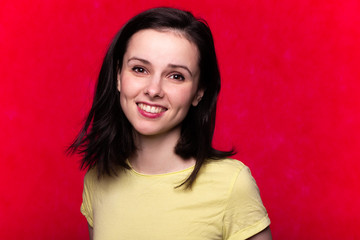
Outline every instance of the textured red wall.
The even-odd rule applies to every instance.
[[[95,80],[103,57],[110,40],[123,23],[136,13],[154,6],[173,6],[188,9],[207,20],[213,30],[223,81],[215,137],[215,145],[222,148],[237,147],[237,157],[250,167],[259,185],[264,203],[270,214],[274,239],[359,239],[360,213],[360,152],[360,85],[359,81],[360,39],[359,1],[312,1],[308,0],[280,1],[217,1],[189,1],[177,2],[156,0],[110,1],[81,0],[53,1],[21,1],[2,0],[0,10],[0,162],[0,239],[87,239],[86,221],[79,212],[81,200],[83,172],[78,171],[78,157],[65,157],[64,151],[80,128],[81,122],[89,108]]]

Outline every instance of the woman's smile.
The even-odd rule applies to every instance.
[[[161,116],[166,110],[167,112],[167,108],[158,105],[154,105],[143,103],[137,103],[138,108],[140,113],[145,117],[152,118],[157,118]]]

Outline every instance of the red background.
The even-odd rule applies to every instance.
[[[359,70],[360,50],[360,1],[312,1],[308,0],[280,1],[211,1],[178,1],[144,0],[122,1],[69,0],[65,1],[20,1],[2,0],[0,10],[0,162],[0,239],[87,239],[87,223],[79,211],[81,200],[83,172],[78,169],[78,157],[67,157],[63,152],[80,128],[83,119],[90,106],[94,83],[107,46],[118,29],[133,15],[154,6],[173,6],[187,9],[207,20],[213,31],[223,82],[219,104],[214,144],[226,150],[234,145],[239,152],[235,157],[249,166],[259,185],[264,203],[268,210],[274,239],[359,239],[360,213],[360,153],[360,96]]]

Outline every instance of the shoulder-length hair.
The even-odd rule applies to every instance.
[[[121,69],[123,58],[130,38],[137,32],[144,29],[165,30],[173,30],[180,33],[196,45],[199,51],[199,63],[200,75],[198,88],[204,90],[204,95],[196,107],[191,106],[187,115],[182,123],[180,138],[174,150],[176,154],[185,159],[193,158],[197,161],[191,174],[180,186],[186,184],[186,188],[191,188],[202,165],[206,159],[219,159],[233,155],[233,151],[226,152],[217,150],[212,147],[212,141],[215,124],[216,107],[217,97],[220,90],[220,76],[212,34],[207,24],[204,20],[196,18],[189,12],[171,8],[154,8],[141,13],[129,20],[115,36],[105,56],[99,75],[92,106],[82,129],[75,140],[68,149],[69,153],[82,153],[81,169],[88,169],[96,166],[99,176],[116,174],[118,167],[130,169],[127,160],[137,149],[134,140],[134,129],[122,111],[119,100],[120,94],[117,89],[117,74]]]

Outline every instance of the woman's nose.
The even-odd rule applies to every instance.
[[[163,94],[162,83],[161,77],[157,76],[154,76],[150,78],[147,86],[145,89],[145,94],[152,98],[159,98],[163,97],[164,93]]]

